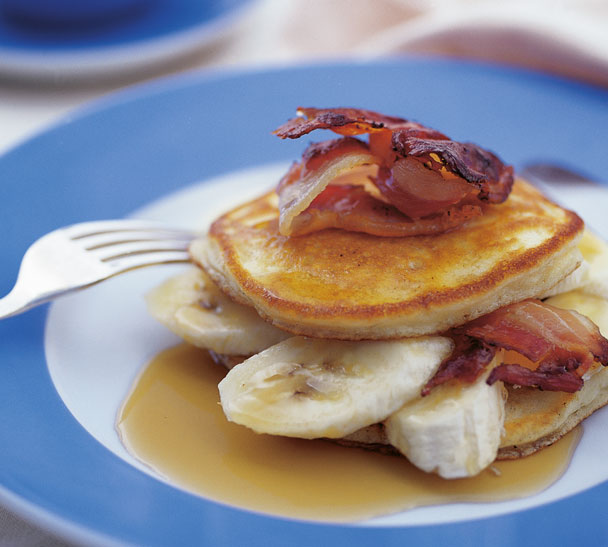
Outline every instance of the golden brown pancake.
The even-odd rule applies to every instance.
[[[334,229],[325,230],[297,237],[282,237],[277,230],[277,198],[274,192],[236,208],[213,222],[207,238],[195,242],[191,248],[192,256],[227,294],[239,302],[255,308],[261,316],[281,329],[307,336],[356,340],[399,338],[441,332],[506,305],[526,298],[542,296],[577,267],[582,258],[576,245],[583,231],[583,222],[577,215],[550,202],[531,186],[519,179],[507,201],[499,205],[486,205],[484,214],[453,231],[436,235],[392,238]]]

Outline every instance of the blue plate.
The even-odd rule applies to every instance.
[[[0,158],[0,216],[2,223],[0,294],[7,293],[13,284],[24,249],[37,237],[59,226],[85,220],[125,216],[140,206],[199,180],[244,168],[295,158],[303,143],[280,141],[269,132],[292,115],[297,105],[332,106],[360,106],[423,121],[457,139],[482,143],[516,166],[538,159],[581,165],[591,177],[602,178],[607,172],[608,91],[527,72],[444,60],[413,59],[401,62],[318,66],[250,73],[195,74],[131,89],[94,105]],[[460,545],[603,544],[608,540],[608,521],[603,514],[608,485],[602,484],[569,498],[532,509],[501,516],[437,526],[375,527],[317,524],[270,517],[223,506],[170,487],[137,470],[102,446],[70,414],[55,390],[46,367],[43,343],[46,312],[44,308],[0,322],[0,500],[15,511],[75,541],[162,545],[364,545],[373,544]]]
[[[127,73],[135,68],[171,59],[176,56],[206,45],[216,38],[246,8],[252,4],[252,0],[143,0],[140,8],[120,18],[96,25],[91,24],[65,28],[30,26],[16,23],[0,8],[0,71],[12,74],[32,76],[45,76],[70,75],[82,77],[103,72],[118,72]]]

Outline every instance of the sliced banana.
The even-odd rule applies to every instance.
[[[476,475],[495,460],[503,431],[505,396],[502,382],[497,382],[490,386],[485,381],[491,369],[502,357],[501,351],[488,368],[487,372],[470,385],[455,385],[445,384],[434,388],[430,395],[414,400],[389,417],[384,423],[388,441],[399,450],[417,467],[427,472],[434,472],[445,478],[462,478]]]
[[[546,302],[551,305],[561,308],[574,310],[590,319],[597,326],[604,337],[608,337],[608,298],[603,297],[592,294],[588,294],[583,290],[574,290],[549,298]]]
[[[542,298],[552,297],[569,291],[578,289],[588,284],[590,273],[590,265],[584,258],[578,268],[577,268],[550,289],[542,294]]]
[[[584,233],[579,245],[579,247],[585,259],[590,265],[589,270],[584,279],[582,289],[585,293],[601,297],[608,299],[608,244],[588,229]]]
[[[193,266],[184,272],[166,281],[147,295],[147,302],[150,313],[168,328],[191,344],[211,350],[219,354],[238,355],[252,355],[273,345],[291,335],[273,326],[261,319],[253,309],[234,302],[225,295],[201,269]]]
[[[383,420],[409,400],[418,396],[422,387],[434,373],[440,363],[452,350],[452,340],[441,337],[426,337],[388,341],[353,342],[292,337],[248,359],[231,370],[219,385],[221,404],[228,419],[262,433],[307,438],[340,438],[363,427]]]
[[[583,257],[583,261],[579,267],[543,295],[545,297],[550,297],[568,292],[574,290],[580,290],[588,294],[608,298],[608,244],[588,229],[586,229],[578,245],[578,247]]]

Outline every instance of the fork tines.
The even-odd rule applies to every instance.
[[[148,235],[156,233],[160,236],[173,237],[192,237],[192,232],[177,228],[168,227],[162,224],[143,220],[129,219],[127,220],[114,220],[83,222],[62,228],[61,231],[71,239],[76,240],[98,236],[120,233]]]
[[[85,251],[90,251],[100,260],[104,262],[113,262],[111,266],[121,269],[133,268],[143,264],[173,262],[179,262],[184,260],[189,244],[193,237],[192,232],[185,230],[165,226],[159,223],[129,219],[125,221],[117,220],[87,222],[66,227],[61,230],[71,241],[80,245]],[[145,257],[137,255],[147,255],[155,252],[155,257]],[[132,256],[133,260],[125,260]]]

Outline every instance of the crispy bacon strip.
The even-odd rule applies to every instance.
[[[507,199],[513,184],[513,168],[503,164],[501,160],[491,152],[471,143],[461,143],[449,140],[444,140],[421,138],[406,130],[398,130],[392,134],[392,143],[396,152],[403,157],[412,157],[422,162],[433,171],[440,172],[444,169],[459,176],[479,189],[478,199],[492,203],[501,203]]]
[[[532,370],[517,364],[509,364],[503,363],[492,371],[489,376],[487,382],[491,385],[497,381],[502,381],[507,384],[534,387],[548,391],[561,391],[570,393],[574,393],[582,388],[584,384],[583,378],[576,373],[575,370],[570,370],[567,365],[559,365],[555,364],[547,365],[540,365],[536,370]]]
[[[513,172],[511,167],[505,166],[497,156],[475,145],[458,143],[450,140],[442,133],[402,118],[383,115],[369,110],[349,108],[320,109],[312,108],[299,108],[298,112],[300,116],[289,121],[274,132],[280,137],[296,139],[317,129],[329,129],[352,140],[353,135],[369,134],[369,151],[383,168],[375,181],[377,187],[386,200],[412,219],[418,219],[446,211],[454,206],[460,208],[473,199],[499,204],[509,196],[513,182]],[[310,178],[314,178],[314,166],[305,169]],[[309,162],[305,152],[304,162]]]
[[[347,137],[310,145],[303,155],[302,162],[293,164],[290,169],[278,184],[277,191],[279,198],[279,232],[284,235],[293,235],[293,224],[296,219],[331,182],[345,173],[351,172],[356,168],[363,166],[376,164],[379,160],[370,153],[367,144],[354,138]]]
[[[547,390],[576,391],[583,385],[582,376],[597,359],[603,366],[608,365],[608,340],[601,335],[597,326],[587,318],[572,310],[564,310],[536,300],[528,300],[499,309],[487,316],[481,321],[478,319],[466,325],[464,330],[468,335],[481,339],[487,343],[516,351],[539,365],[534,372],[519,365],[501,365],[492,371],[488,380],[489,384],[499,380],[526,386],[536,386]]]
[[[572,310],[566,310],[552,306],[539,300],[530,299],[515,304],[511,304],[473,321],[462,327],[462,331],[468,335],[482,340],[487,343],[516,351],[534,362],[548,365],[552,363],[562,363],[572,369],[576,369],[579,376],[583,375],[597,359],[602,365],[608,365],[608,340],[601,335],[597,326],[586,317]]]
[[[440,174],[425,167],[418,161],[408,158],[397,160],[390,169],[386,167],[380,168],[377,176],[373,179],[376,186],[387,201],[411,218],[421,218],[444,211],[457,204],[463,205],[465,201],[471,202],[477,201],[476,197],[477,191],[469,184],[459,177],[443,178]]]
[[[455,208],[446,213],[430,216],[423,219],[413,220],[402,213],[393,206],[373,197],[362,186],[342,185],[330,185],[316,197],[307,209],[294,218],[291,228],[291,235],[297,236],[329,228],[336,228],[367,233],[373,235],[387,237],[400,237],[418,235],[427,235],[445,232],[458,226],[473,217],[481,214],[480,208],[476,206],[466,205],[461,208]]]
[[[299,107],[298,111],[299,117],[292,119],[273,132],[281,138],[298,138],[317,129],[329,129],[341,135],[352,135],[387,133],[391,134],[390,147],[403,157],[411,156],[422,159],[428,168],[438,171],[451,171],[469,182],[477,184],[481,190],[481,199],[499,203],[505,199],[513,182],[512,168],[504,165],[496,155],[472,143],[461,143],[453,141],[440,132],[403,118],[384,115],[370,110],[350,108],[317,109]],[[495,188],[489,186],[491,181],[496,181]]]
[[[445,360],[441,364],[437,372],[424,387],[421,393],[422,397],[428,395],[433,388],[455,378],[466,383],[473,383],[485,369],[494,357],[497,351],[496,347],[486,345],[478,340],[464,336],[454,336],[455,347],[451,355]]]
[[[299,107],[298,112],[299,116],[290,120],[273,132],[282,139],[288,138],[296,139],[318,129],[329,129],[341,135],[359,135],[400,128],[410,128],[417,136],[432,138],[448,138],[439,132],[416,123],[398,117],[388,116],[369,110],[352,108],[337,108],[323,109]]]
[[[572,310],[565,310],[533,299],[506,306],[455,329],[451,333],[457,340],[457,351],[441,365],[437,374],[438,380],[432,379],[429,383],[433,386],[453,378],[461,378],[465,381],[470,381],[471,376],[467,371],[473,369],[480,372],[480,368],[468,362],[466,339],[474,339],[486,346],[516,351],[537,365],[532,369],[516,364],[501,364],[492,370],[487,381],[490,385],[498,380],[511,384],[534,387],[546,390],[573,392],[584,386],[582,377],[595,361],[608,366],[608,340],[601,335],[597,326],[587,318]]]

